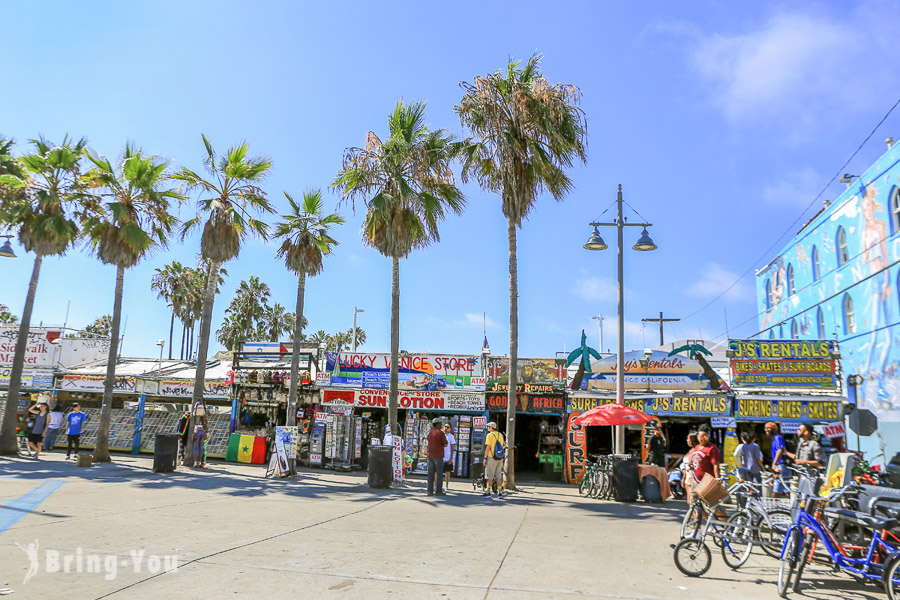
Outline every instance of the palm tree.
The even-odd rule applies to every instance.
[[[313,334],[309,336],[308,340],[310,344],[314,345],[317,347],[322,344],[328,344],[330,336],[323,330],[319,330]]]
[[[568,355],[566,365],[567,367],[577,360],[579,361],[579,367],[574,377],[571,389],[576,390],[580,389],[584,374],[592,372],[591,361],[591,357],[601,360],[600,354],[595,350],[587,345],[587,336],[583,329],[582,334],[580,347],[574,350]]]
[[[174,324],[175,318],[180,309],[183,293],[181,284],[185,275],[185,269],[180,262],[174,261],[164,267],[155,269],[156,273],[151,280],[151,290],[157,291],[157,298],[165,301],[172,309],[170,324],[169,351],[168,359],[172,359]]]
[[[282,243],[277,252],[277,256],[283,259],[287,268],[298,275],[298,284],[291,364],[291,374],[286,425],[291,426],[296,425],[296,413],[297,391],[299,379],[299,352],[304,322],[304,304],[306,277],[318,275],[323,269],[323,257],[329,254],[338,243],[329,234],[329,230],[332,225],[345,223],[345,219],[339,213],[325,214],[321,191],[317,189],[304,192],[301,204],[297,202],[285,191],[285,195],[290,205],[290,212],[282,217],[283,221],[276,226],[275,235],[282,239]]]
[[[363,242],[392,260],[391,353],[389,405],[389,417],[393,433],[398,435],[397,408],[399,338],[399,260],[406,257],[411,251],[440,240],[438,226],[449,211],[458,214],[465,208],[465,198],[458,188],[450,166],[455,147],[454,136],[441,129],[431,131],[424,122],[425,103],[417,102],[404,105],[400,100],[388,118],[389,136],[383,143],[372,131],[368,134],[365,147],[348,149],[345,153],[342,166],[332,186],[341,189],[344,200],[363,200],[367,210],[363,227]]]
[[[122,299],[125,271],[136,265],[153,249],[165,245],[178,220],[170,211],[172,202],[181,200],[180,194],[173,188],[168,187],[167,162],[153,155],[147,155],[131,143],[127,143],[116,165],[105,157],[88,151],[86,155],[95,166],[84,178],[96,192],[98,197],[107,199],[106,206],[93,212],[86,222],[84,228],[100,261],[116,267],[114,302],[110,333],[111,338],[98,431],[93,454],[95,462],[110,462],[108,442],[116,365],[118,354]]]
[[[62,256],[80,236],[79,221],[83,218],[85,209],[92,204],[91,199],[83,194],[81,163],[86,139],[70,140],[67,135],[59,146],[43,138],[31,140],[35,151],[20,158],[18,164],[11,167],[19,173],[6,171],[3,175],[2,183],[4,190],[0,207],[0,227],[16,233],[25,250],[35,252],[35,259],[19,329],[0,436],[0,454],[17,454],[16,425],[20,387],[31,317],[42,261],[45,256]],[[7,159],[6,170],[13,163]]]
[[[10,312],[9,308],[6,305],[0,304],[0,323],[7,324],[13,324],[18,322],[18,317]]]
[[[182,236],[205,219],[201,242],[201,255],[209,266],[200,322],[201,327],[197,357],[197,369],[192,401],[194,408],[202,403],[213,306],[221,264],[239,256],[241,244],[251,233],[266,238],[268,227],[254,215],[273,212],[260,185],[271,168],[271,161],[263,156],[249,157],[246,142],[232,147],[222,156],[217,156],[206,136],[201,136],[207,153],[203,163],[208,173],[208,179],[187,168],[183,168],[174,176],[192,190],[199,190],[198,215],[184,224]],[[190,431],[185,456],[186,464],[193,463],[193,445],[194,409],[189,424]]]
[[[85,332],[101,338],[111,337],[112,315],[104,315],[99,317],[92,323],[85,327]]]
[[[225,321],[220,329],[216,331],[217,339],[230,350],[235,350],[241,342],[263,335],[261,331],[268,308],[268,300],[271,292],[269,286],[255,276],[251,276],[249,282],[245,280],[241,281],[226,311]]]
[[[520,69],[520,62],[510,60],[506,69],[475,79],[473,83],[461,83],[464,94],[456,110],[462,124],[474,134],[475,140],[464,149],[462,181],[475,178],[484,190],[500,193],[502,200],[502,213],[506,217],[509,254],[510,344],[510,377],[507,408],[509,459],[508,487],[515,489],[514,457],[518,346],[517,273],[516,232],[542,192],[547,191],[559,202],[572,189],[572,182],[565,172],[577,160],[586,161],[585,146],[586,122],[579,106],[581,91],[572,85],[550,84],[541,74],[539,68],[540,56],[534,55]]]
[[[286,308],[278,303],[271,306],[265,305],[263,316],[259,319],[256,334],[257,338],[269,341],[278,341],[284,334],[293,333],[295,329],[296,321],[294,313],[286,312]]]

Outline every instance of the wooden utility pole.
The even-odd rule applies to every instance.
[[[664,337],[663,324],[666,322],[675,322],[680,321],[680,319],[674,318],[663,318],[663,312],[660,312],[658,318],[643,318],[642,321],[645,322],[659,322],[660,346],[664,345]]]

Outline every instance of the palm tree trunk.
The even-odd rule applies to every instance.
[[[189,431],[184,456],[184,461],[187,466],[194,466],[193,445],[196,407],[203,404],[203,395],[205,383],[205,374],[211,324],[212,312],[218,278],[220,263],[211,261],[206,291],[202,307],[200,337],[198,343],[198,349],[196,375],[192,398],[192,405],[189,423]]]
[[[506,454],[506,461],[507,471],[505,484],[508,489],[515,490],[515,435],[517,396],[518,326],[517,285],[517,241],[516,224],[512,218],[508,218],[509,275],[510,333],[509,389],[507,395],[507,426],[506,441],[509,448]]]
[[[173,343],[174,323],[175,316],[174,309],[170,321],[170,326],[169,349],[169,353],[168,357],[170,361],[172,358]]]
[[[301,333],[303,317],[306,273],[300,273],[298,277],[298,286],[296,306],[296,317],[295,326],[293,334],[293,343],[291,363],[289,394],[286,422],[286,425],[291,426],[296,425],[296,416],[297,394],[299,379],[299,352],[301,340]],[[291,457],[292,461],[296,457]]]
[[[185,351],[187,327],[183,322],[182,324],[181,345],[180,355],[180,359],[184,361],[185,355]]]
[[[18,446],[16,434],[19,395],[25,356],[30,328],[30,323],[42,259],[42,255],[37,253],[34,264],[18,334],[12,369],[9,382],[4,415],[0,432],[0,455],[18,454]]]
[[[398,370],[399,348],[399,306],[400,296],[399,273],[399,258],[395,256],[392,260],[392,287],[391,310],[391,360],[389,384],[389,419],[392,435],[402,435],[398,421]]]
[[[117,266],[113,312],[111,328],[111,340],[104,386],[104,392],[100,414],[99,425],[93,455],[93,462],[111,462],[108,443],[115,376],[119,345],[119,331],[120,325],[124,275],[125,270],[123,266]]]

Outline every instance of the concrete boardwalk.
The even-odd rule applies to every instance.
[[[676,501],[663,505],[627,504],[581,499],[573,486],[530,484],[504,500],[485,500],[476,495],[468,482],[454,480],[447,497],[426,497],[422,478],[400,489],[369,490],[362,475],[308,470],[295,480],[265,480],[263,467],[213,462],[208,470],[153,474],[151,458],[115,455],[115,463],[80,469],[57,453],[40,460],[0,457],[0,588],[12,588],[11,598],[177,598],[220,597],[530,599],[567,598],[776,598],[777,562],[755,551],[749,563],[736,573],[724,565],[715,547],[712,568],[703,578],[686,578],[675,568],[670,545],[676,542],[685,504]],[[884,598],[882,590],[814,569],[800,598]],[[165,572],[165,555],[177,555],[177,571]],[[36,560],[29,561],[29,545]]]

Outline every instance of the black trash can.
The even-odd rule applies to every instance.
[[[153,468],[154,472],[174,472],[176,468],[178,452],[178,447],[180,435],[175,433],[171,434],[156,434],[155,441]]]
[[[370,446],[368,450],[368,485],[372,488],[389,488],[392,481],[392,454],[393,448],[390,446]]]
[[[613,455],[612,464],[612,474],[613,496],[615,501],[622,502],[637,502],[640,486],[638,459],[629,455]]]

